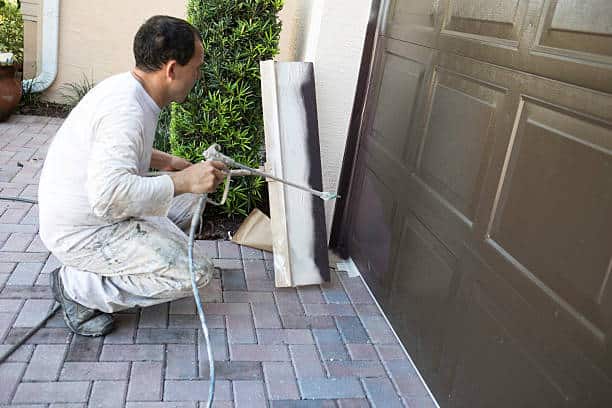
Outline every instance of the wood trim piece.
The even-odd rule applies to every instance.
[[[262,61],[260,65],[266,149],[266,170],[275,176],[322,191],[322,169],[321,165],[313,64],[306,62],[288,62]],[[278,182],[268,180],[276,287],[291,287],[329,282],[329,273],[324,204],[320,198]]]

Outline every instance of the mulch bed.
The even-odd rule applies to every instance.
[[[226,215],[218,214],[209,214],[205,212],[204,215],[202,229],[202,234],[198,235],[196,239],[213,240],[217,240],[222,239],[229,240],[229,233],[233,236],[238,229],[246,217],[241,216],[227,217]]]
[[[18,107],[14,113],[17,114],[28,115],[43,116],[59,118],[66,118],[70,111],[70,107],[66,105],[50,102],[42,101],[38,101],[33,104],[24,104]]]

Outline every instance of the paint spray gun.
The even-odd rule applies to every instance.
[[[244,176],[251,175],[258,176],[277,181],[295,188],[305,191],[322,199],[325,201],[335,199],[340,197],[335,193],[315,190],[306,186],[303,186],[274,176],[270,174],[247,166],[237,162],[219,151],[219,144],[213,144],[202,153],[206,160],[210,160],[222,162],[229,168],[233,167],[237,169],[230,170],[227,174],[226,182],[222,200],[218,203],[208,200],[211,204],[220,205],[225,202],[229,189],[230,181],[232,176]]]

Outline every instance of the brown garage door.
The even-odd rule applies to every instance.
[[[383,3],[358,139],[349,193],[340,232],[340,244],[354,258],[442,407],[612,407],[612,43],[612,0],[397,0]]]

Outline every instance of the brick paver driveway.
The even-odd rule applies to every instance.
[[[202,293],[213,339],[217,374],[216,407],[435,407],[416,372],[360,278],[332,270],[332,282],[328,285],[291,289],[274,288],[271,255],[222,241],[200,241],[222,271]],[[208,364],[203,338],[191,298],[146,309],[126,311],[117,315],[117,329],[105,338],[88,338],[71,335],[58,315],[5,363],[0,366],[0,406],[5,407],[197,407],[198,402],[206,399],[208,384]],[[57,264],[37,236],[37,206],[0,200],[0,353],[4,351],[49,311],[54,303],[48,285],[48,274]],[[0,194],[36,199],[38,177],[48,142],[61,124],[61,119],[15,115],[9,122],[0,124]]]

